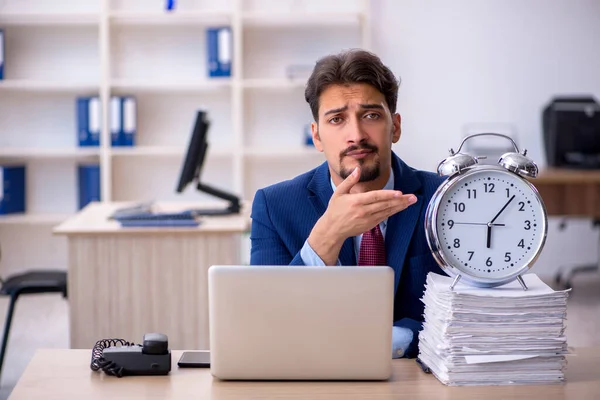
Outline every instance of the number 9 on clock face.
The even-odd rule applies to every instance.
[[[428,241],[435,240],[434,253],[439,263],[455,269],[454,274],[464,274],[485,283],[486,279],[496,283],[505,279],[510,280],[526,271],[533,263],[538,256],[544,244],[547,232],[545,208],[535,188],[523,178],[501,167],[488,167],[481,169],[474,169],[468,173],[451,179],[445,183],[446,187],[439,192],[432,211],[431,219],[432,229],[428,229]]]

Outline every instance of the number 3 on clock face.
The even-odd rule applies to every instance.
[[[440,254],[446,263],[467,274],[479,278],[499,279],[513,277],[524,272],[537,258],[546,238],[546,222],[544,206],[532,185],[518,176],[501,168],[487,168],[457,177],[440,198],[435,217],[435,225]]]

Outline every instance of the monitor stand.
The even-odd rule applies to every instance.
[[[193,214],[200,216],[203,215],[221,215],[240,214],[240,200],[237,196],[223,191],[202,183],[198,182],[197,186],[197,190],[225,200],[229,201],[230,204],[225,208],[213,209],[196,209],[192,210]]]

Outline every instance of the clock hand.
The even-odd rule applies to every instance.
[[[480,223],[462,222],[454,222],[454,224],[474,225],[478,225],[493,226],[505,226],[505,224],[487,223]]]
[[[488,224],[487,229],[487,248],[490,248],[491,242],[491,228],[492,230],[491,224]]]
[[[490,224],[493,224],[494,222],[507,207],[512,201],[515,197],[517,195],[513,195],[509,200],[496,215],[490,222]]]

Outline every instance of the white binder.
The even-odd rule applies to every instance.
[[[4,79],[4,33],[1,29],[0,32],[0,80]]]
[[[136,99],[133,97],[129,96],[122,99],[123,125],[123,140],[122,145],[129,146],[133,146],[135,143],[135,138],[137,131],[137,108]]]
[[[121,98],[116,96],[112,96],[110,100],[110,126],[111,142],[112,146],[122,146],[122,117],[121,102]]]
[[[101,129],[100,125],[101,117],[100,101],[99,97],[96,96],[89,99],[88,110],[88,117],[89,135],[90,143],[95,146],[99,146],[100,129]]]

